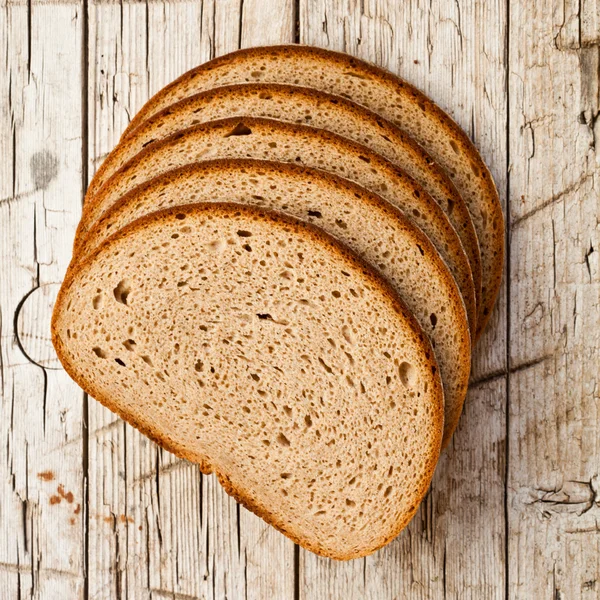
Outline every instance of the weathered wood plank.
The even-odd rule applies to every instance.
[[[213,477],[202,477],[196,468],[162,451],[90,399],[90,482],[89,591],[92,598],[149,598],[214,598],[292,598],[294,586],[293,544],[229,498]],[[290,0],[265,3],[252,0],[211,0],[176,2],[91,3],[89,21],[89,141],[90,175],[116,143],[130,118],[150,95],[190,68],[214,57],[247,45],[293,40],[293,8]]]
[[[510,213],[511,217],[510,346],[510,437],[508,483],[509,507],[509,596],[516,599],[538,597],[593,599],[600,593],[599,481],[600,467],[600,396],[599,375],[600,355],[600,193],[600,156],[597,145],[600,128],[599,2],[593,0],[528,2],[513,0],[510,5]]]
[[[505,50],[509,59],[510,253],[510,348],[506,365],[506,302],[502,299],[488,331],[474,353],[474,382],[458,433],[439,466],[430,495],[408,530],[385,550],[363,561],[335,563],[300,552],[300,598],[502,598],[508,582],[508,598],[597,598],[600,587],[598,520],[600,463],[598,443],[600,336],[600,221],[598,137],[600,4],[596,0],[463,2],[397,3],[390,0],[300,0],[300,41],[348,51],[393,69],[429,93],[464,126],[484,154],[504,199],[507,182]],[[212,477],[202,477],[195,467],[164,452],[90,400],[88,457],[84,452],[82,394],[58,366],[48,343],[49,307],[68,260],[81,199],[83,2],[0,1],[0,45],[6,67],[0,75],[9,102],[0,104],[0,377],[0,587],[2,598],[96,598],[264,598],[294,598],[294,546],[227,497]],[[88,170],[91,174],[114,144],[131,116],[152,93],[193,65],[241,46],[294,40],[294,1],[243,0],[116,2],[89,0]],[[505,481],[506,376],[510,395],[508,477]],[[89,515],[85,507],[84,462],[89,461]],[[85,579],[86,521],[89,525],[89,580]],[[509,538],[505,540],[504,485],[508,495]]]
[[[412,523],[396,541],[373,557],[341,565],[318,559],[307,553],[301,552],[302,597],[313,599],[337,597],[356,598],[503,598],[505,589],[504,516],[506,373],[506,306],[504,289],[487,330],[474,351],[473,378],[477,382],[470,392],[459,430],[439,464],[430,494]],[[468,3],[440,0],[429,3],[399,3],[388,0],[337,2],[333,0],[302,0],[300,4],[300,42],[346,51],[389,68],[425,91],[459,122],[475,142],[490,167],[504,202],[506,185],[506,124],[505,71],[506,7],[504,2]]]
[[[84,487],[82,455],[82,393],[58,366],[49,341],[49,325],[53,295],[69,260],[72,237],[80,213],[82,192],[82,135],[81,53],[83,34],[81,2],[58,6],[3,3],[0,12],[0,46],[3,51],[0,87],[6,94],[0,104],[0,347],[0,594],[3,599],[40,598],[83,598],[84,581],[84,512],[81,507]]]

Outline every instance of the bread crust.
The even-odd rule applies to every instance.
[[[166,450],[182,458],[198,463],[202,472],[206,474],[214,472],[228,494],[295,542],[320,555],[339,560],[347,560],[367,555],[375,551],[396,537],[414,514],[419,504],[427,492],[439,457],[443,433],[444,401],[442,386],[432,347],[416,320],[388,282],[367,263],[339,242],[315,226],[298,220],[285,214],[261,209],[255,206],[229,203],[212,203],[208,204],[194,204],[158,211],[137,220],[114,234],[100,247],[84,260],[71,265],[59,292],[52,317],[51,328],[52,341],[58,357],[66,372],[84,391]],[[299,537],[281,522],[257,499],[252,497],[233,483],[230,474],[216,470],[209,456],[193,455],[186,451],[172,439],[168,438],[124,412],[92,383],[80,376],[69,359],[59,334],[59,320],[70,290],[78,274],[94,261],[96,257],[132,233],[168,219],[176,219],[175,215],[182,212],[189,214],[201,214],[205,212],[227,215],[242,213],[261,219],[289,225],[298,233],[310,238],[312,242],[326,246],[344,262],[359,270],[369,281],[392,305],[394,309],[409,325],[414,337],[422,347],[431,372],[430,389],[434,413],[432,417],[435,424],[431,432],[431,452],[427,460],[424,477],[411,511],[405,515],[391,528],[388,536],[354,554],[335,554],[305,539]]]
[[[185,73],[154,96],[146,103],[130,123],[123,134],[124,139],[148,117],[189,94],[181,91],[185,86],[204,73],[220,67],[258,58],[271,57],[282,59],[289,56],[323,61],[325,67],[333,65],[354,69],[358,74],[362,73],[369,78],[375,78],[415,105],[421,107],[424,114],[428,114],[455,144],[457,153],[465,156],[465,163],[473,165],[475,178],[480,184],[485,199],[488,222],[493,225],[487,229],[493,241],[486,251],[490,254],[482,264],[489,261],[489,266],[482,275],[484,280],[483,298],[478,315],[478,325],[475,339],[479,338],[489,320],[499,292],[504,265],[504,218],[496,186],[488,169],[474,145],[454,120],[444,111],[418,89],[396,75],[376,65],[351,56],[330,50],[301,45],[277,45],[244,49],[216,58]],[[483,254],[485,248],[480,241],[480,248]]]

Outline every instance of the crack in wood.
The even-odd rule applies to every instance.
[[[511,230],[525,221],[529,220],[533,216],[547,208],[564,200],[566,196],[579,191],[580,188],[587,182],[595,177],[595,172],[587,173],[580,178],[579,180],[563,189],[562,191],[554,195],[550,198],[542,202],[530,211],[514,219],[510,224]]]

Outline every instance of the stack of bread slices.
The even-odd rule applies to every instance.
[[[69,267],[53,315],[53,342],[66,371],[92,396],[165,448],[200,465],[204,474],[215,473],[228,493],[305,548],[331,558],[346,559],[367,555],[393,539],[412,517],[429,486],[439,454],[449,442],[459,420],[467,390],[472,348],[488,321],[499,290],[503,261],[504,220],[492,177],[475,148],[453,120],[413,86],[377,67],[341,53],[296,45],[247,49],[218,58],[190,71],[157,93],[136,115],[89,185]]]

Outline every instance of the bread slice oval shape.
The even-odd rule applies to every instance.
[[[86,195],[91,198],[107,179],[149,144],[190,127],[204,122],[237,116],[264,117],[293,122],[331,131],[367,147],[381,155],[414,179],[442,208],[458,235],[469,260],[475,289],[476,301],[480,301],[481,285],[481,267],[478,241],[469,212],[462,198],[441,167],[409,136],[397,127],[373,112],[342,97],[303,87],[268,83],[251,83],[214,88],[187,98],[159,112],[136,128],[135,135],[128,136],[110,153],[92,179]]]
[[[150,145],[130,160],[105,183],[84,210],[76,238],[76,251],[87,230],[116,200],[137,185],[167,170],[190,163],[211,158],[255,158],[297,163],[324,169],[346,177],[375,192],[402,209],[409,219],[429,237],[446,262],[458,284],[467,308],[470,326],[474,329],[476,322],[474,287],[468,260],[457,235],[441,208],[416,182],[377,154],[365,147],[325,130],[270,119],[254,118],[233,118],[208,122],[180,132]]]
[[[109,235],[146,214],[192,202],[213,202],[225,199],[238,203],[258,205],[265,209],[281,211],[318,226],[344,244],[374,267],[387,278],[430,339],[436,353],[445,393],[444,446],[448,443],[457,425],[466,395],[470,370],[470,340],[464,305],[456,284],[442,260],[427,237],[409,222],[403,214],[381,198],[342,178],[317,170],[290,164],[242,159],[206,161],[168,172],[134,189],[110,209],[89,233],[80,254],[83,259],[106,241]],[[181,285],[187,285],[185,272],[181,278]],[[291,271],[280,276],[294,279]]]
[[[172,104],[201,91],[223,85],[255,81],[292,84],[310,87],[345,97],[370,109],[396,124],[413,137],[448,174],[467,205],[477,233],[481,253],[482,275],[482,300],[479,310],[477,338],[490,318],[500,287],[504,257],[504,220],[497,192],[490,173],[474,145],[451,117],[415,87],[386,70],[351,56],[329,50],[299,45],[285,45],[244,49],[215,59],[187,72],[150,99],[131,122],[125,132],[124,137],[128,135],[147,118]]]
[[[198,204],[152,214],[122,229],[86,260],[73,266],[59,293],[52,320],[53,343],[67,372],[84,390],[169,451],[200,464],[204,473],[215,473],[229,494],[305,548],[331,558],[346,559],[367,555],[393,539],[414,514],[429,485],[439,453],[443,419],[443,394],[431,347],[417,323],[386,282],[348,250],[321,231],[289,217],[252,207],[229,204]]]

